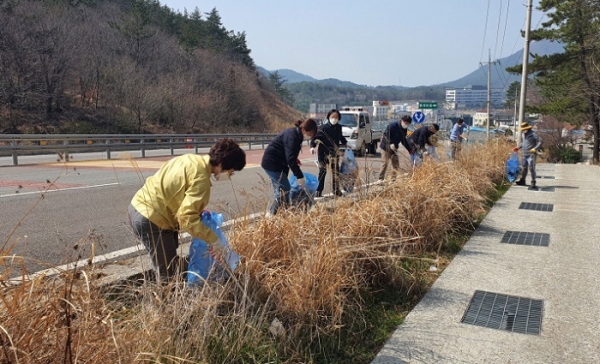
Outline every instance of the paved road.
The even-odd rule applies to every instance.
[[[31,272],[89,257],[91,253],[91,242],[95,242],[95,254],[99,255],[122,250],[136,245],[127,221],[127,206],[132,196],[141,186],[145,178],[153,174],[170,156],[159,156],[136,159],[91,160],[98,156],[90,155],[76,155],[76,158],[67,163],[55,161],[53,156],[34,156],[20,158],[21,165],[0,167],[0,203],[2,207],[2,218],[0,222],[0,246],[10,254],[26,257],[25,266]],[[213,185],[209,209],[224,212],[227,218],[242,214],[265,211],[272,194],[270,184],[260,166],[263,150],[247,151],[247,168],[234,175],[231,182],[217,182]],[[306,172],[317,174],[317,169],[307,147],[301,155],[302,169]],[[376,171],[379,167],[379,158],[360,159],[360,164]],[[194,150],[181,150],[176,154],[189,153]],[[327,180],[325,193],[329,190],[330,182]]]

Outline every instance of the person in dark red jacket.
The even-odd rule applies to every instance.
[[[299,120],[295,122],[295,127],[284,130],[271,141],[265,150],[262,160],[261,165],[265,172],[269,177],[272,183],[274,191],[274,202],[270,205],[269,214],[275,215],[281,206],[287,205],[291,188],[288,178],[288,174],[290,169],[297,179],[300,186],[304,188],[305,182],[304,176],[297,162],[301,147],[304,139],[311,139],[317,133],[317,123],[312,119],[308,119],[304,121]]]
[[[317,151],[319,166],[318,185],[316,197],[322,197],[322,192],[324,188],[324,183],[328,166],[332,169],[332,191],[338,196],[343,195],[339,188],[339,154],[340,147],[346,148],[347,141],[342,134],[342,126],[338,124],[341,116],[338,110],[332,109],[327,115],[327,122],[320,127],[317,133],[310,141],[310,150],[313,155]],[[316,149],[318,143],[318,149]]]

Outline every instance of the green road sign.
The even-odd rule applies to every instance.
[[[419,102],[419,108],[422,109],[437,109],[438,107],[438,103],[436,102]]]

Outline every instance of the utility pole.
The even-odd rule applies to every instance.
[[[488,69],[487,90],[487,116],[486,137],[488,141],[489,139],[490,128],[491,118],[491,51],[492,50],[488,49]]]
[[[527,90],[528,68],[530,37],[531,18],[532,12],[532,4],[533,0],[528,0],[526,21],[525,38],[523,53],[522,72],[521,91],[519,107],[519,125],[524,121],[525,117],[525,105]],[[520,131],[516,140],[518,146],[520,143]]]
[[[518,91],[515,87],[514,109],[513,120],[513,130],[514,128],[513,136],[515,137],[515,141],[517,141],[516,137],[517,135],[517,103]]]
[[[487,65],[488,63],[487,82],[487,109],[486,136],[486,140],[489,140],[490,127],[491,119],[491,65],[497,62],[491,62],[491,51],[489,48],[488,60]]]

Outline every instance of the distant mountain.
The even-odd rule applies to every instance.
[[[269,71],[261,67],[257,67],[267,78],[270,73],[277,71],[285,80],[289,84],[304,82],[310,82],[319,84],[328,85],[339,87],[360,88],[370,87],[369,86],[356,84],[352,82],[348,81],[342,81],[337,79],[331,78],[320,80],[318,80],[310,76],[288,69],[281,69]]]
[[[507,57],[496,60],[491,67],[491,80],[492,88],[496,88],[507,89],[512,82],[516,81],[521,82],[521,76],[507,73],[505,69],[522,63],[523,55],[523,48],[521,50]],[[310,82],[318,84],[340,87],[355,88],[375,88],[370,86],[361,85],[348,81],[343,81],[333,78],[318,80],[310,76],[288,69],[279,69],[278,72],[289,84],[304,82]],[[426,87],[464,87],[470,85],[487,85],[487,64],[484,64],[474,71],[463,77],[456,80]],[[545,40],[541,41],[530,43],[530,54],[547,55],[558,53],[562,53],[564,49],[562,44]],[[379,86],[376,88],[390,88],[398,90],[408,89],[407,87],[397,86]],[[273,72],[258,66],[259,71],[268,77],[269,73]]]
[[[491,66],[491,84],[493,89],[507,89],[512,82],[521,82],[521,75],[509,74],[505,69],[523,63],[523,48],[521,50],[507,57],[495,61]],[[463,77],[456,80],[440,84],[434,86],[455,87],[464,87],[470,85],[487,85],[487,76],[488,66],[487,63],[482,65],[476,70]],[[530,54],[546,55],[564,52],[564,47],[561,43],[544,40],[530,43]],[[531,55],[529,61],[531,63]]]

